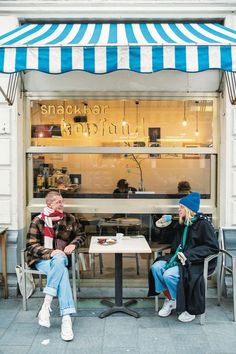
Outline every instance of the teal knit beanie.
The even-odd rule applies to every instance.
[[[196,213],[199,211],[200,205],[200,194],[197,192],[193,192],[188,195],[180,199],[179,204],[181,204],[185,206],[189,209]]]

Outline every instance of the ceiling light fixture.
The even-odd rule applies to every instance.
[[[187,126],[186,111],[186,101],[184,101],[184,117],[182,123],[182,124],[185,128]]]
[[[122,125],[123,127],[126,126],[127,123],[125,119],[125,113],[126,115],[125,107],[126,109],[125,105],[125,101],[124,99],[123,113]]]
[[[196,114],[196,125],[195,136],[198,137],[199,135],[199,116],[198,118],[199,111],[198,107],[199,101],[195,101],[196,105],[197,105]]]
[[[139,117],[139,101],[137,100],[135,101],[136,107],[136,131],[135,132],[138,137],[138,131]]]

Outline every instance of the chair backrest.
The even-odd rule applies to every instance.
[[[224,249],[228,251],[235,251],[236,253],[236,227],[222,227],[221,230],[221,245],[222,249]]]

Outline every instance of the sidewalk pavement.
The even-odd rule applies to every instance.
[[[38,325],[36,316],[42,303],[42,298],[33,297],[28,302],[28,311],[22,311],[22,298],[18,296],[6,300],[0,299],[0,354],[50,354],[54,353],[67,354],[147,354],[151,353],[172,354],[221,354],[236,353],[236,323],[232,322],[233,312],[232,299],[223,299],[220,307],[216,306],[216,299],[207,299],[206,324],[201,326],[198,318],[190,323],[179,323],[175,312],[168,318],[159,318],[154,310],[154,299],[139,300],[137,304],[130,307],[139,311],[141,317],[137,319],[124,314],[115,314],[100,320],[97,315],[105,308],[98,299],[82,299],[78,301],[78,316],[73,318],[74,340],[70,342],[64,342],[60,337],[60,328],[61,320],[58,309],[57,300],[54,301],[50,329],[44,328]]]

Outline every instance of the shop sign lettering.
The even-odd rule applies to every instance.
[[[50,104],[48,105],[44,104],[40,106],[42,116],[43,115],[72,115],[87,115],[91,114],[96,115],[102,115],[107,114],[109,109],[109,105],[92,105],[94,106],[85,105],[81,107],[77,105],[54,105]]]

